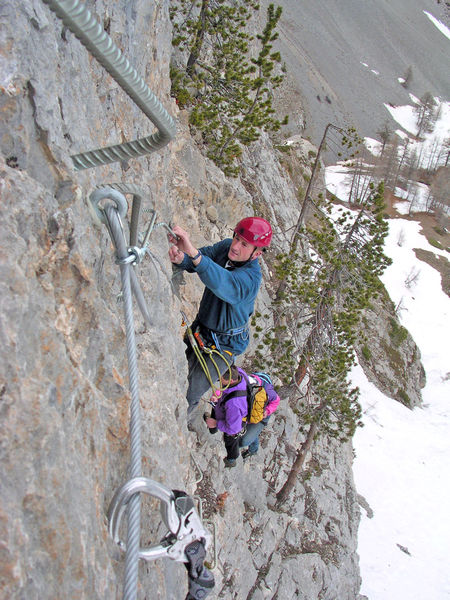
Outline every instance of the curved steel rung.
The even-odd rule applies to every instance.
[[[152,122],[159,129],[153,134],[144,138],[86,152],[71,156],[74,166],[76,170],[84,169],[144,155],[158,150],[166,145],[175,135],[176,131],[175,122],[139,75],[85,5],[79,0],[43,0],[81,42],[91,54],[108,72],[130,98]]]

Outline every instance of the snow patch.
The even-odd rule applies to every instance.
[[[367,138],[364,138],[364,144],[369,151],[375,156],[379,156],[381,154],[382,144],[382,143],[375,139],[369,137],[365,137]]]
[[[424,13],[439,30],[442,33],[449,39],[450,39],[450,30],[445,24],[440,21],[427,11],[423,11]]]
[[[349,194],[349,187],[351,183],[351,174],[348,166],[341,164],[330,166],[325,169],[325,181],[326,189],[340,200],[347,201]]]
[[[417,132],[417,118],[414,112],[414,108],[410,105],[400,106],[393,106],[385,103],[384,105],[394,120],[398,123],[408,132],[412,135],[415,135]]]

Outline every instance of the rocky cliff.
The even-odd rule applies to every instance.
[[[154,127],[96,61],[40,0],[25,0],[20,3],[2,2],[0,167],[1,203],[1,434],[0,578],[2,599],[120,599],[123,585],[124,555],[109,537],[104,516],[115,490],[128,479],[130,399],[124,322],[119,272],[106,228],[97,226],[88,208],[88,197],[96,186],[118,181],[145,189],[145,207],[156,209],[158,223],[178,223],[191,232],[198,246],[228,236],[236,220],[257,210],[273,222],[279,249],[287,243],[283,233],[295,223],[298,211],[295,187],[266,137],[245,154],[243,176],[230,180],[200,153],[187,132],[186,117],[169,97],[170,26],[167,0],[150,3],[143,0],[89,2],[90,9],[177,122],[177,136],[167,147],[146,157],[75,172],[69,155],[148,135]],[[223,467],[221,441],[186,429],[186,368],[183,349],[180,310],[193,317],[202,289],[194,275],[173,280],[165,231],[157,227],[149,240],[153,260],[145,260],[136,270],[150,308],[151,323],[147,324],[135,310],[142,418],[143,474],[170,487],[201,496],[206,525],[216,532],[216,558],[211,551],[218,598],[356,600],[360,584],[356,546],[359,510],[352,478],[352,447],[320,439],[297,487],[282,512],[273,509],[273,492],[280,488],[301,439],[296,413],[284,401],[263,437],[259,459],[227,472]],[[140,565],[138,598],[177,600],[186,596],[186,572],[181,565],[166,559]],[[141,543],[154,542],[165,533],[155,517],[157,505],[145,501]],[[266,279],[270,279],[270,263],[262,263]],[[267,302],[268,292],[263,288],[258,302]]]

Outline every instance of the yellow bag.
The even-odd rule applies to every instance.
[[[250,417],[248,421],[250,423],[259,423],[264,417],[264,409],[267,403],[268,399],[267,394],[264,387],[256,387],[258,388],[253,388],[249,404],[249,411]]]

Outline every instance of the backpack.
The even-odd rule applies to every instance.
[[[264,417],[264,410],[268,403],[268,397],[264,385],[265,384],[273,385],[271,378],[267,373],[261,372],[257,372],[250,374],[250,378],[254,375],[258,376],[261,380],[263,385],[261,386],[248,380],[247,381],[247,401],[248,405],[247,422],[250,423],[259,423]]]
[[[246,394],[247,402],[247,416],[245,419],[247,423],[259,423],[264,417],[264,409],[268,402],[268,396],[263,384],[266,384],[273,385],[271,378],[267,373],[261,372],[256,372],[249,375],[252,379],[253,374],[257,376],[262,380],[263,385],[262,386],[255,382],[255,384],[246,377],[245,376],[247,390]],[[241,391],[235,391],[230,393],[226,400],[235,397],[241,396]]]

